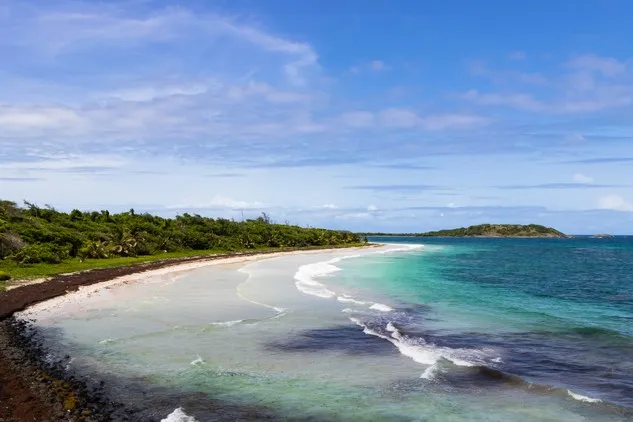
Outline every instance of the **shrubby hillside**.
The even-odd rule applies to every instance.
[[[0,259],[7,259],[19,264],[49,263],[54,264],[70,259],[86,260],[153,255],[167,252],[205,250],[232,251],[262,248],[337,246],[350,245],[361,241],[360,237],[350,232],[319,229],[272,223],[266,214],[258,218],[241,222],[220,218],[215,219],[186,213],[175,218],[165,218],[145,213],[139,215],[132,209],[127,212],[115,214],[106,210],[87,212],[76,210],[67,213],[58,211],[48,206],[42,207],[26,202],[22,208],[12,201],[0,200]]]

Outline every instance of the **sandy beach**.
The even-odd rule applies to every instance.
[[[302,255],[340,251],[335,248],[269,252],[259,252],[174,259],[122,267],[91,270],[77,273],[63,274],[44,279],[30,280],[4,292],[0,292],[0,403],[0,421],[63,420],[109,420],[107,415],[117,406],[104,404],[102,392],[76,380],[67,380],[59,363],[46,362],[46,347],[30,338],[25,331],[24,322],[31,318],[53,316],[60,308],[79,303],[101,291],[147,281],[156,277],[171,277],[194,270],[215,266],[219,267],[270,259],[283,256]],[[243,420],[260,420],[266,416],[256,409],[240,409],[235,409]],[[71,397],[72,413],[67,409]],[[356,247],[345,250],[367,249]]]
[[[167,275],[172,277],[197,269],[209,267],[244,263],[287,256],[334,252],[342,250],[333,248],[331,249],[303,250],[276,252],[262,254],[240,255],[219,258],[215,256],[193,262],[187,262],[125,275],[94,284],[81,286],[75,291],[37,303],[20,312],[16,312],[15,316],[21,318],[44,318],[54,315],[59,308],[73,304],[81,303],[85,299],[97,293],[101,290],[114,288],[118,286],[135,283],[141,283],[153,278]],[[45,283],[47,279],[36,279],[22,284],[19,288]],[[367,247],[355,247],[344,249],[348,251],[367,249]],[[381,245],[371,245],[375,247]]]

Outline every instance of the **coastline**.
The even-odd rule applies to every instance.
[[[84,421],[111,420],[110,415],[121,407],[115,403],[105,403],[101,392],[75,379],[64,379],[63,362],[46,363],[46,349],[29,335],[28,318],[39,312],[54,312],[57,307],[69,301],[78,301],[100,290],[123,284],[133,283],[157,276],[182,272],[209,266],[225,265],[298,254],[323,253],[339,251],[343,248],[325,248],[228,254],[159,261],[131,266],[100,269],[54,276],[45,280],[37,279],[0,293],[0,421],[65,420],[80,420]],[[245,408],[241,420],[267,419],[260,411],[254,413]],[[381,246],[375,243],[364,246],[349,247],[345,250],[357,250]],[[21,320],[14,317],[16,313],[20,313]]]

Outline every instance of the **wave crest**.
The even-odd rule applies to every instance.
[[[187,415],[180,407],[176,409],[170,414],[165,418],[162,419],[161,422],[197,422],[197,421],[194,417]]]
[[[487,358],[483,351],[476,349],[456,349],[445,347],[439,347],[420,338],[412,338],[400,332],[393,322],[389,322],[384,326],[380,323],[376,323],[361,321],[359,318],[351,317],[351,321],[363,328],[363,332],[386,340],[390,342],[399,350],[401,354],[423,365],[434,365],[443,358],[458,366],[465,366],[469,367],[486,364]]]
[[[575,393],[569,390],[567,390],[568,395],[575,399],[576,400],[584,402],[593,403],[599,403],[603,401],[599,399],[592,398]]]

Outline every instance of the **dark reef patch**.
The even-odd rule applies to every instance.
[[[265,345],[269,350],[291,352],[305,352],[318,353],[324,350],[331,350],[356,355],[379,355],[398,354],[397,350],[389,343],[375,337],[366,335],[362,330],[354,325],[315,329],[302,331],[283,342],[272,342]]]

